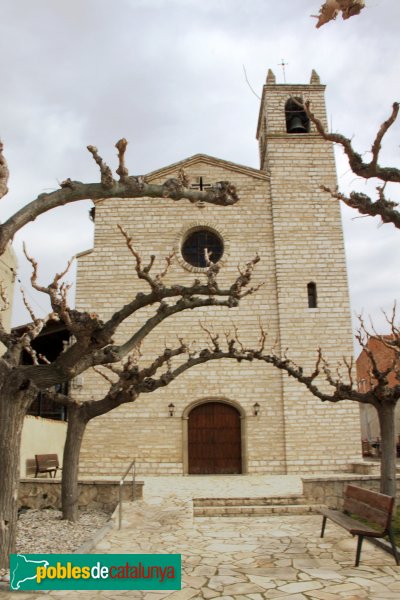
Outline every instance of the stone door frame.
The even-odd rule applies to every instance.
[[[242,475],[248,473],[247,437],[247,421],[246,414],[242,406],[238,402],[222,397],[216,397],[212,396],[195,400],[188,405],[184,410],[182,416],[182,439],[183,461],[183,475],[189,475],[188,434],[188,423],[191,410],[200,405],[213,402],[226,404],[231,406],[237,410],[240,418],[241,436],[241,449]]]

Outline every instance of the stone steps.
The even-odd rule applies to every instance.
[[[277,505],[285,505],[290,504],[292,505],[303,504],[307,502],[304,496],[295,494],[288,494],[284,496],[276,496],[264,497],[260,496],[254,497],[210,497],[194,498],[193,501],[194,506],[198,507],[207,506],[254,506]]]
[[[304,497],[295,495],[287,495],[289,496],[271,497],[237,498],[193,498],[193,505],[194,517],[223,517],[266,516],[274,514],[282,514],[286,515],[291,514],[302,515],[316,513],[320,505],[310,503]]]

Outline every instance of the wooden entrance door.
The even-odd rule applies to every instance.
[[[233,407],[225,403],[209,402],[196,407],[189,413],[188,437],[189,474],[238,474],[242,472],[241,455],[241,424],[239,412]]]

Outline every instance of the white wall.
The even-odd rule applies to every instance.
[[[20,468],[20,475],[22,478],[28,476],[26,472],[26,463],[27,459],[34,459],[36,454],[57,454],[61,465],[63,452],[66,435],[67,423],[62,421],[58,421],[31,416],[26,416],[24,423],[22,434]]]

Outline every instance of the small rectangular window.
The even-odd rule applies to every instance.
[[[317,308],[317,290],[315,282],[311,282],[307,284],[308,302],[308,307],[311,308]]]

